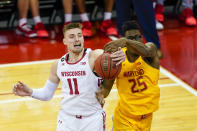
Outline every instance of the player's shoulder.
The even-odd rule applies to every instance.
[[[56,61],[64,62],[66,58],[67,54],[63,55],[59,60]]]
[[[94,49],[96,50],[92,50],[90,53],[90,58],[96,58],[100,55],[103,54],[104,51],[101,49]]]
[[[59,59],[55,60],[52,64],[51,69],[52,72],[56,72],[58,65]]]
[[[55,61],[54,60],[54,64],[59,65],[57,64],[64,63],[65,62],[67,57],[68,57],[68,53],[64,55]]]
[[[59,59],[58,59],[54,61],[52,65],[52,67],[55,66],[57,66],[59,61]]]
[[[56,65],[57,67],[57,65],[65,62],[68,55],[68,53],[67,53],[61,57],[55,61],[54,61],[53,65]]]

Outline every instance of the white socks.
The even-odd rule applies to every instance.
[[[33,18],[33,19],[35,23],[36,24],[42,22],[40,16],[36,16],[34,17]]]
[[[182,6],[185,8],[191,8],[192,9],[193,4],[192,0],[182,0]],[[157,3],[163,5],[164,4],[164,0],[157,0]],[[196,2],[197,4],[197,0],[195,0]]]
[[[19,18],[18,25],[20,26],[24,24],[25,23],[27,23],[27,18],[21,18],[20,20]]]
[[[110,12],[105,12],[104,15],[104,20],[110,20],[112,16],[112,13]]]
[[[80,14],[80,17],[82,22],[87,21],[89,21],[88,14],[87,13],[84,13]],[[64,14],[65,22],[71,22],[72,20],[72,14]],[[104,20],[110,20],[112,16],[112,13],[110,12],[105,12],[104,15]]]
[[[65,23],[66,22],[71,22],[72,20],[72,14],[64,14]]]
[[[185,8],[191,8],[192,10],[193,5],[193,1],[191,0],[182,0],[182,6]]]
[[[27,18],[23,18],[19,19],[19,23],[18,21],[19,26],[24,25],[22,24],[27,23]],[[35,16],[37,17],[33,17],[33,19],[35,23],[36,24],[42,22],[40,16]]]
[[[89,20],[87,13],[84,13],[80,14],[80,15],[82,22],[86,21],[90,21]]]

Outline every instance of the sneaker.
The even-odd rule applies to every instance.
[[[36,32],[32,30],[30,25],[27,25],[27,23],[24,23],[24,24],[20,26],[18,25],[17,24],[16,34],[21,35],[23,35],[29,38],[32,38],[37,36]]]
[[[106,34],[108,36],[118,36],[118,31],[117,30],[113,25],[112,21],[110,20],[106,20],[102,21],[101,25],[100,30]]]
[[[196,26],[197,24],[197,22],[194,16],[192,9],[188,8],[185,8],[182,12],[180,18],[187,26]]]
[[[163,24],[156,20],[156,29],[159,30],[163,30],[164,28]]]
[[[164,6],[160,4],[156,4],[155,9],[155,19],[160,22],[163,22],[164,20]]]
[[[49,35],[44,26],[43,23],[39,22],[41,23],[37,23],[34,28],[35,28],[36,32],[38,37],[48,37]]]
[[[91,37],[92,36],[92,32],[91,28],[92,30],[92,26],[91,22],[87,21],[83,21],[85,22],[82,22],[82,33],[84,37]]]

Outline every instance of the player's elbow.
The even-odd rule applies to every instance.
[[[49,98],[47,97],[43,100],[45,101],[49,101],[53,98]]]
[[[156,56],[157,53],[156,50],[148,48],[146,48],[143,53],[140,54],[144,57],[152,57]]]
[[[50,96],[48,95],[44,95],[40,100],[44,101],[48,101],[52,99],[52,98],[51,94]]]
[[[153,57],[157,55],[157,48],[153,43],[149,42],[150,43],[147,43],[145,47],[146,47],[146,49],[145,53],[146,57]]]
[[[110,93],[106,94],[108,93],[104,94],[104,98],[106,98],[109,94]]]

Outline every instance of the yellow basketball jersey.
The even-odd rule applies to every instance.
[[[133,63],[129,62],[127,57],[123,64],[122,62],[122,67],[121,71],[116,80],[116,83],[118,91],[120,98],[120,100],[116,108],[116,111],[119,111],[125,115],[129,117],[131,115],[142,115],[147,114],[153,112],[158,109],[160,94],[160,90],[158,86],[159,73],[159,69],[154,68],[149,65],[143,60],[141,56],[139,56],[139,58]],[[122,48],[126,56],[126,48]]]

